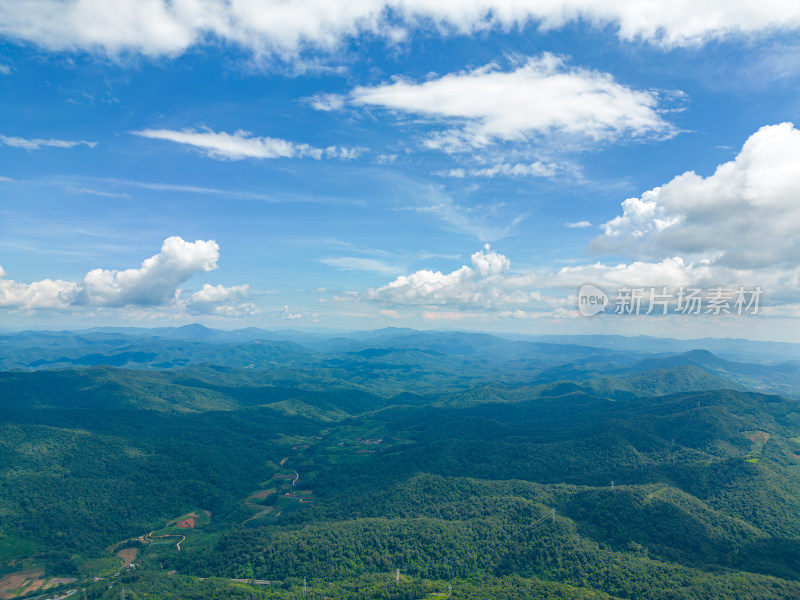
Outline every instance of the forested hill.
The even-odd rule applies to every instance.
[[[90,339],[96,351],[110,339],[161,338],[190,355],[196,344],[214,349],[217,359],[166,368],[97,366],[0,371],[0,586],[10,599],[49,585],[79,590],[76,597],[116,599],[124,586],[128,598],[430,598],[590,598],[667,599],[800,598],[800,402],[791,396],[798,386],[796,362],[739,362],[707,352],[645,353],[604,347],[508,340],[491,336],[390,331],[359,337],[259,340],[260,331],[216,333],[194,328],[145,333],[106,331],[77,334],[20,335],[14,346],[35,353],[36,344],[75,358]],[[262,344],[272,357],[246,366],[226,352]]]

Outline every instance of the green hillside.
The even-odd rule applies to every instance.
[[[543,382],[524,368],[494,382],[485,370],[455,352],[489,356],[498,341],[476,350],[475,339],[452,336],[417,350],[375,349],[346,356],[320,354],[308,363],[254,368],[207,364],[180,369],[150,370],[103,367],[0,372],[0,577],[71,578],[80,598],[116,598],[123,586],[129,598],[406,598],[623,598],[627,599],[800,598],[800,401],[756,392],[710,369],[721,361],[706,355],[681,356],[635,362],[612,376],[605,367],[586,377],[592,356],[574,364],[585,375],[581,379]]]

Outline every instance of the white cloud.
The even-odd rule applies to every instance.
[[[376,162],[379,164],[391,164],[395,162],[398,157],[398,154],[381,154],[376,157]]]
[[[283,320],[298,320],[303,318],[302,313],[292,313],[288,305],[284,305],[279,313],[279,318]]]
[[[410,30],[427,30],[446,35],[450,33],[471,34],[493,29],[507,30],[536,24],[543,29],[557,28],[579,20],[600,27],[613,26],[622,40],[640,39],[667,47],[697,45],[715,39],[797,29],[800,24],[800,6],[790,0],[766,0],[756,3],[751,0],[677,0],[657,3],[650,0],[619,0],[611,3],[594,0],[562,0],[554,3],[535,0],[442,0],[434,3],[421,0],[238,0],[91,0],[40,0],[34,1],[0,0],[0,33],[13,38],[29,41],[52,50],[84,50],[113,56],[129,52],[155,56],[176,56],[194,45],[219,41],[238,45],[255,54],[292,58],[307,50],[329,52],[342,48],[345,41],[365,33],[380,36],[393,46],[411,37]]]
[[[4,75],[8,76],[12,73],[12,69],[10,66],[0,63],[0,75]]]
[[[0,134],[0,145],[21,148],[31,151],[40,149],[42,147],[49,147],[70,149],[80,145],[84,145],[93,148],[98,144],[95,142],[80,140],[76,140],[72,141],[68,140],[50,139],[11,137]]]
[[[191,185],[156,183],[110,178],[103,178],[95,180],[91,180],[113,185],[115,187],[124,187],[128,186],[142,189],[193,194],[199,194],[222,195],[231,198],[256,199],[256,200],[275,201],[274,197],[268,195],[231,189],[213,188],[203,187]]]
[[[127,306],[150,307],[171,307],[195,313],[213,314],[221,316],[255,315],[259,309],[247,301],[250,287],[246,285],[228,287],[205,284],[201,290],[182,301],[180,286],[195,274],[216,269],[220,249],[214,240],[188,242],[175,235],[165,240],[159,253],[143,261],[140,268],[121,270],[94,269],[88,272],[80,282],[47,279],[27,284],[5,279],[6,272],[0,266],[0,307],[14,309],[63,309],[82,306],[118,308]]]
[[[590,221],[583,220],[585,221],[571,222],[565,223],[565,226],[569,228],[587,228],[592,226],[592,225]]]
[[[666,287],[674,292],[681,287],[707,290],[720,285],[734,289],[740,286],[750,289],[760,286],[764,291],[764,302],[776,306],[800,301],[800,267],[774,271],[732,269],[713,265],[707,262],[688,263],[679,257],[667,258],[658,262],[636,261],[611,265],[600,263],[563,268],[556,272],[532,272],[516,273],[511,270],[508,258],[487,248],[472,255],[471,263],[448,273],[426,270],[399,277],[384,286],[368,290],[361,298],[391,306],[407,305],[456,309],[460,311],[477,310],[502,316],[520,317],[524,311],[526,317],[544,316],[576,316],[574,293],[583,284],[592,283],[612,294],[621,287],[650,289]]]
[[[692,171],[676,177],[664,185],[647,191],[640,198],[629,198],[622,203],[623,213],[602,225],[604,233],[594,241],[593,247],[599,251],[620,253],[638,258],[660,259],[676,255],[692,261],[707,260],[719,266],[743,269],[754,268],[768,269],[783,266],[796,266],[800,250],[800,177],[800,133],[791,123],[762,127],[748,139],[735,160],[719,165],[712,175],[704,178]]]
[[[622,136],[638,138],[664,137],[675,133],[674,127],[664,120],[658,112],[658,96],[653,92],[635,90],[617,83],[609,74],[577,68],[568,68],[560,57],[545,53],[537,58],[529,58],[509,71],[502,71],[495,63],[469,71],[454,73],[419,83],[402,79],[389,84],[376,87],[356,87],[351,94],[351,103],[423,115],[445,124],[445,128],[426,138],[425,146],[450,152],[462,152],[504,141],[527,141],[543,136],[559,135],[578,142],[611,140]],[[527,167],[517,166],[518,171],[547,171],[548,167],[535,163]]]
[[[250,132],[239,130],[231,134],[224,132],[215,132],[209,129],[199,131],[188,129],[179,131],[164,129],[148,129],[131,132],[145,138],[166,140],[198,148],[209,157],[217,159],[238,160],[247,158],[268,159],[310,157],[318,160],[325,156],[334,158],[353,159],[366,149],[360,148],[351,149],[333,146],[323,149],[304,144],[300,144],[277,138],[251,136]]]
[[[403,270],[382,260],[369,258],[355,257],[338,257],[336,258],[324,258],[319,261],[323,263],[343,270],[353,270],[374,272],[386,275],[394,275]]]
[[[527,217],[526,213],[509,215],[503,202],[493,202],[485,204],[469,205],[460,204],[441,188],[437,186],[414,185],[405,191],[405,195],[418,201],[415,205],[396,207],[396,211],[409,211],[437,217],[446,223],[452,230],[475,238],[481,242],[494,242],[513,235],[518,225]]]
[[[747,140],[735,160],[722,164],[707,178],[690,171],[623,204],[623,214],[602,225],[604,233],[592,243],[596,250],[619,252],[628,258],[613,265],[602,262],[565,267],[557,271],[512,272],[509,259],[486,246],[483,251],[473,254],[470,263],[448,273],[426,270],[398,277],[384,286],[368,290],[361,298],[388,305],[410,305],[442,308],[442,312],[431,312],[425,319],[445,318],[471,310],[510,316],[568,316],[575,313],[574,294],[578,287],[589,282],[611,293],[622,287],[665,288],[674,292],[681,287],[708,290],[717,287],[763,289],[764,316],[792,316],[800,300],[800,203],[796,202],[800,194],[800,132],[789,123],[761,128]],[[589,221],[566,224],[573,227],[591,227]]]
[[[316,94],[306,99],[309,105],[316,110],[327,112],[341,109],[344,107],[346,98],[342,95],[338,94],[320,93],[321,94]]]
[[[518,285],[519,277],[509,273],[510,263],[507,257],[492,250],[488,244],[482,250],[471,255],[471,264],[446,274],[439,271],[421,270],[406,276],[401,276],[384,286],[371,289],[366,294],[366,299],[401,305],[406,304],[415,305],[473,307],[488,309],[502,308],[512,304],[521,304],[525,305],[542,301],[541,295],[536,291],[525,289],[525,285]]]
[[[176,235],[165,240],[159,253],[145,260],[140,268],[120,271],[114,270],[94,269],[85,276],[83,282],[83,290],[79,301],[89,304],[108,306],[141,305],[141,306],[169,304],[175,299],[178,287],[198,272],[206,272],[216,269],[219,256],[219,246],[214,240],[187,242]]]
[[[103,197],[118,198],[130,198],[129,194],[123,193],[118,193],[101,191],[88,188],[73,187],[68,189],[70,192],[81,193]]]
[[[186,305],[188,310],[193,313],[219,315],[217,316],[236,317],[260,314],[260,311],[256,305],[248,301],[250,294],[250,286],[246,284],[237,286],[225,287],[221,285],[213,286],[209,284],[204,284],[201,290],[192,294]]]
[[[590,282],[610,289],[622,286],[637,287],[666,286],[672,288],[693,285],[706,285],[712,282],[712,273],[707,264],[695,265],[686,263],[679,257],[671,257],[658,262],[636,261],[614,265],[607,265],[599,262],[594,264],[565,267],[556,273],[541,276],[535,279],[540,285],[565,289],[574,289],[585,283]]]
[[[457,178],[474,177],[484,177],[493,178],[498,176],[513,177],[553,177],[560,173],[566,172],[572,170],[563,165],[539,161],[531,163],[498,163],[489,167],[465,169],[463,168],[456,168],[437,172],[436,174],[444,176]]]
[[[2,176],[0,176],[0,182],[5,182],[9,183],[17,181],[13,179],[8,177]]]
[[[75,300],[80,290],[79,284],[73,282],[47,279],[27,284],[15,282],[4,278],[6,274],[4,269],[0,266],[0,307],[13,309],[66,308]]]
[[[330,146],[325,148],[324,155],[328,158],[339,158],[345,160],[352,160],[356,159],[361,155],[368,151],[369,149],[365,147],[354,147],[348,148],[337,146]]]

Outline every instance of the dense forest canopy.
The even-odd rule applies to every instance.
[[[0,590],[8,598],[72,588],[86,598],[114,598],[124,589],[128,598],[406,598],[653,598],[800,598],[800,362],[758,356],[724,358],[696,347],[663,352],[657,344],[601,344],[506,339],[488,335],[387,330],[369,336],[262,339],[256,333],[201,331],[20,333],[3,336],[5,371],[0,372]]]

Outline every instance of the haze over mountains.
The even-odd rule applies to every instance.
[[[254,328],[226,331],[195,324],[174,328],[99,328],[71,332],[26,331],[0,335],[0,370],[35,370],[104,365],[132,369],[171,369],[208,364],[224,365],[230,368],[273,369],[294,364],[299,369],[352,369],[364,374],[387,370],[424,369],[442,380],[470,370],[469,376],[512,383],[542,383],[560,380],[584,380],[599,376],[622,377],[668,368],[681,377],[700,377],[715,388],[745,386],[756,390],[796,394],[800,388],[800,345],[742,340],[678,340],[643,337],[599,336],[575,336],[516,339],[481,333],[430,331],[396,328],[329,335],[288,330],[271,331]]]

